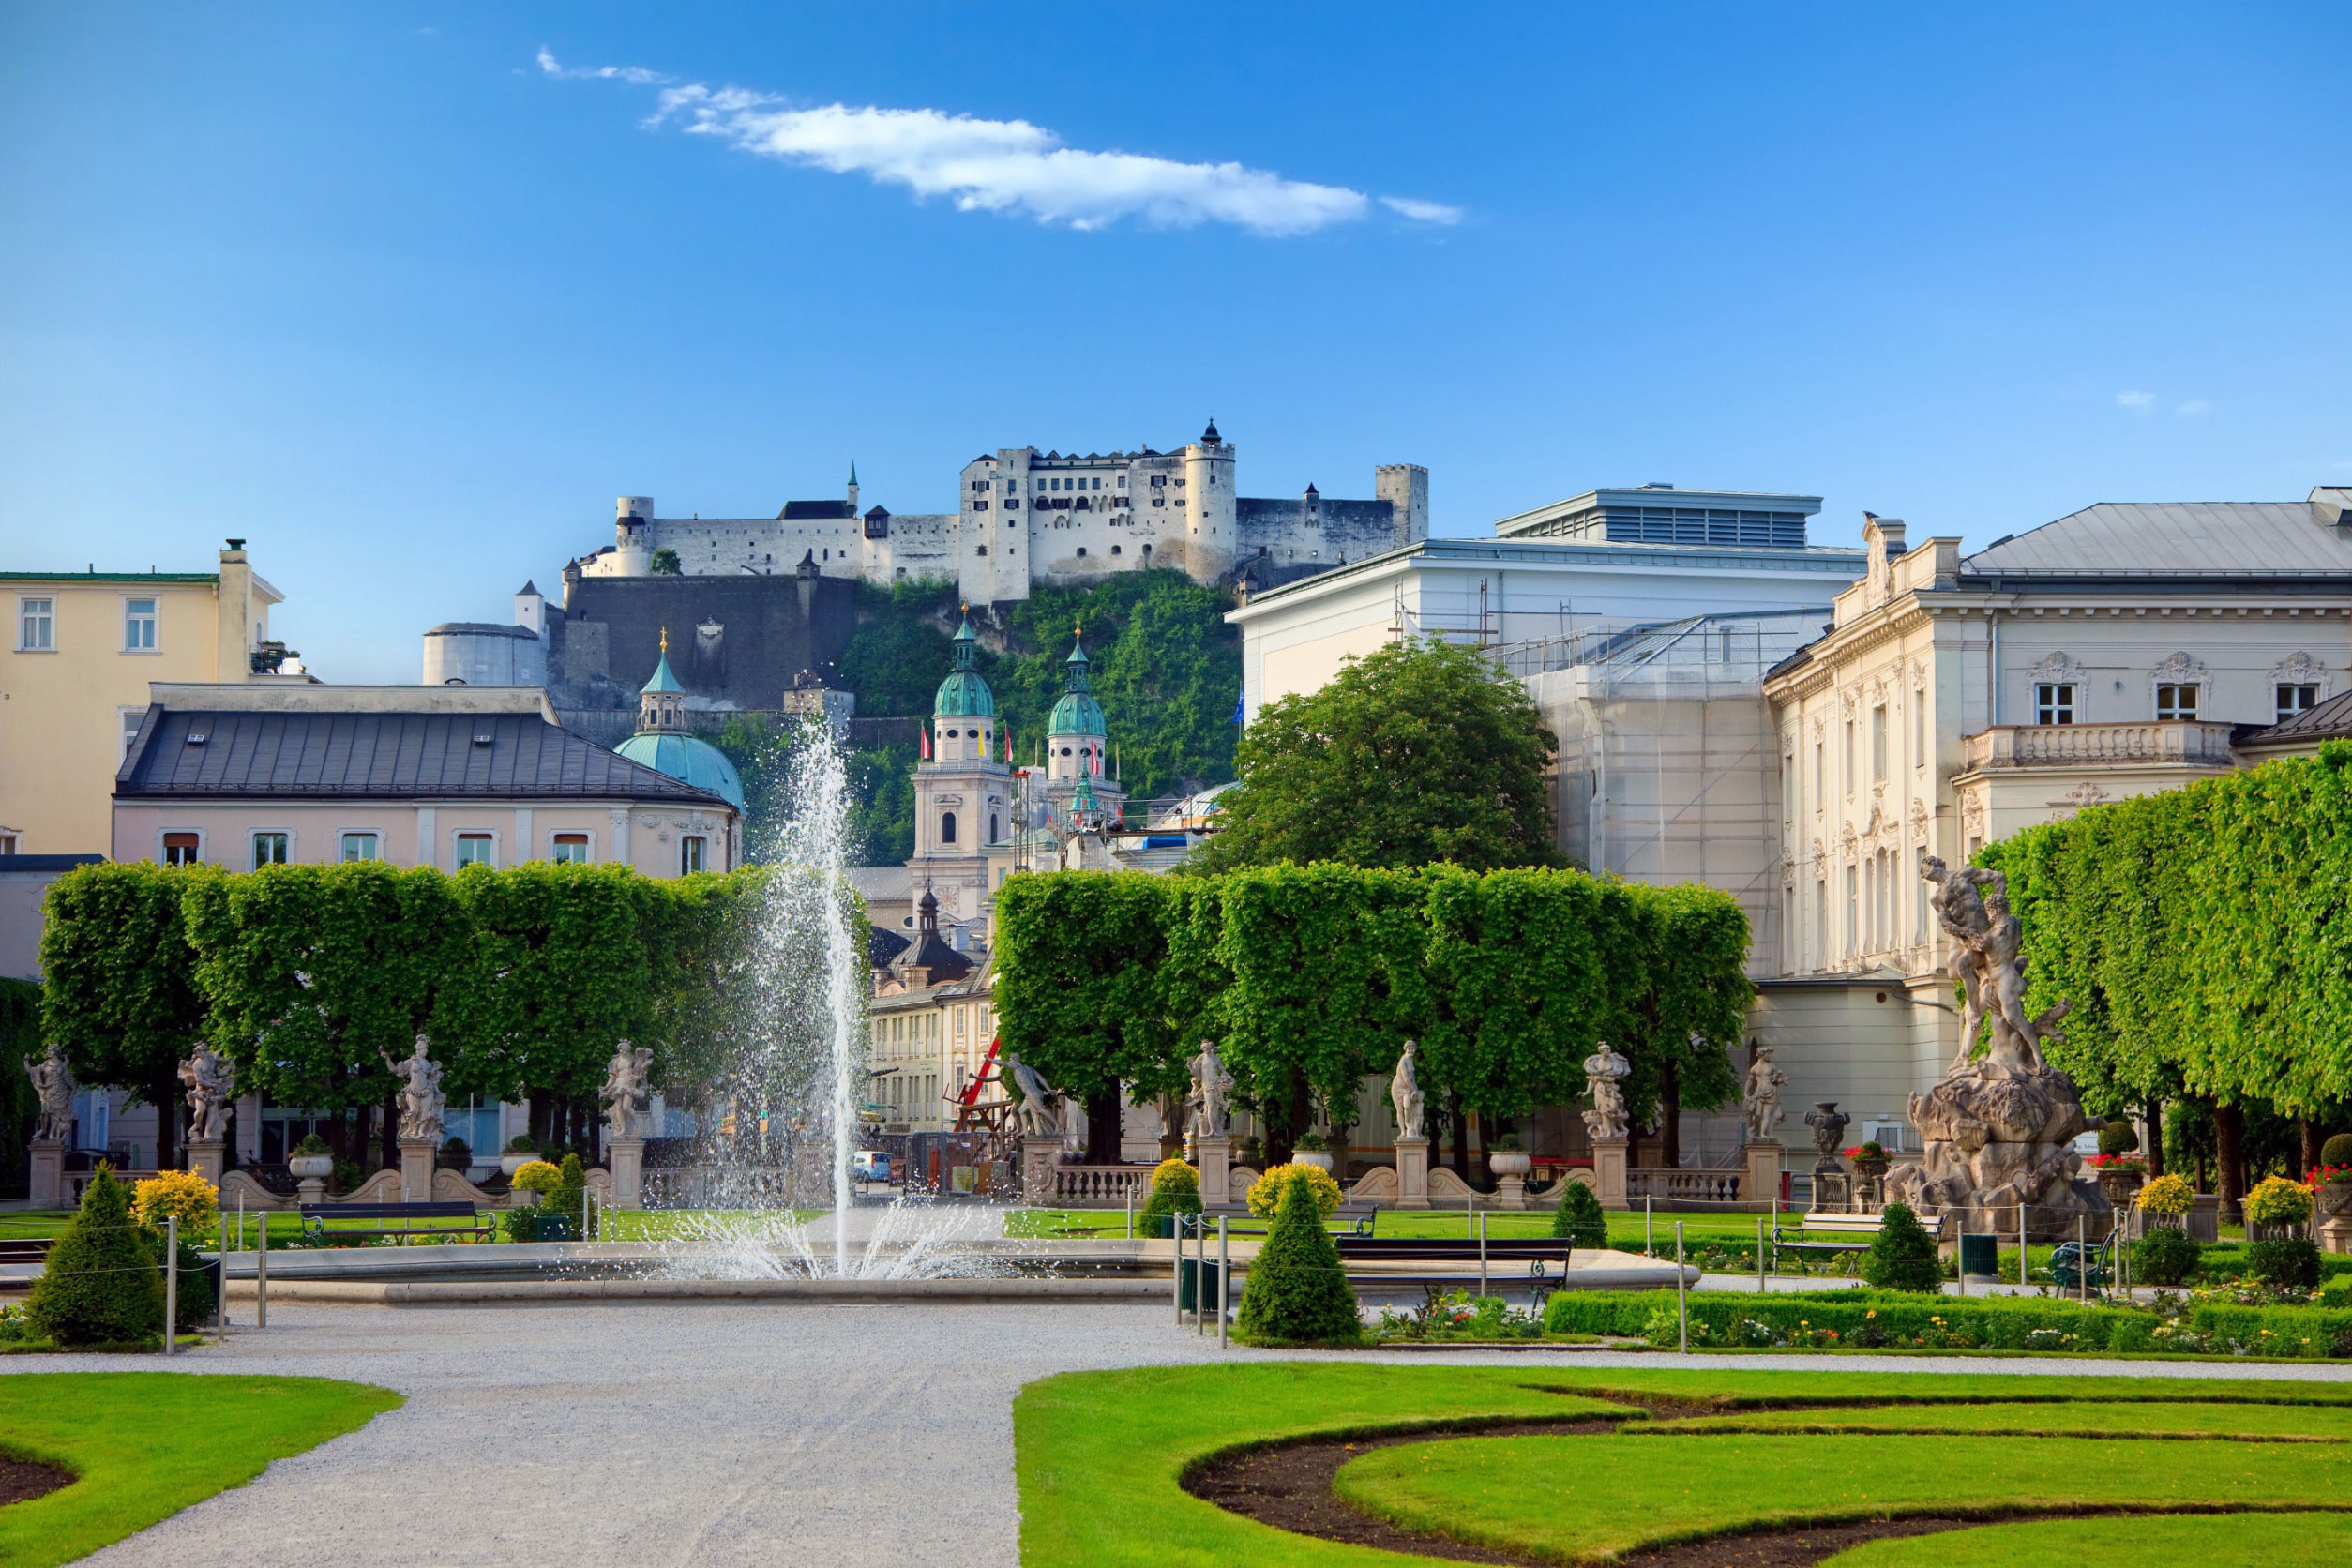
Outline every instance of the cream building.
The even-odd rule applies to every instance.
[[[283,596],[253,571],[240,539],[231,539],[214,573],[5,573],[0,578],[12,615],[9,655],[0,677],[0,854],[103,853],[112,842],[111,785],[148,706],[152,682],[300,684],[308,677],[284,673],[294,656],[270,639],[269,613]]]
[[[1867,572],[1837,596],[1832,629],[1769,674],[1780,814],[1779,920],[1757,933],[1773,946],[1757,1030],[1794,1080],[1787,1103],[1834,1099],[1856,1119],[1848,1136],[1916,1148],[1905,1113],[1909,1094],[1933,1083],[1958,1047],[1952,985],[1920,870],[1930,854],[1958,865],[1988,842],[2101,802],[2177,787],[2245,764],[2233,737],[2290,719],[2352,686],[2352,490],[2316,490],[2305,502],[2096,505],[1967,556],[1950,536],[1910,545],[1899,520],[1866,520]]]

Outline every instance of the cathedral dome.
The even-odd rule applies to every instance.
[[[934,703],[934,717],[994,717],[993,699],[990,688],[974,669],[978,641],[969,623],[968,612],[953,641],[954,667],[938,687]]]
[[[1050,736],[1080,735],[1096,736],[1107,734],[1105,716],[1100,705],[1090,690],[1089,663],[1080,641],[1076,642],[1065,663],[1065,691],[1051,711],[1048,729]]]
[[[687,784],[723,797],[740,811],[746,809],[746,797],[736,769],[716,746],[697,737],[682,734],[640,732],[614,748],[619,756],[656,770]]]

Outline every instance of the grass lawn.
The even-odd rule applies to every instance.
[[[53,1463],[76,1473],[76,1482],[42,1498],[0,1508],[0,1562],[14,1568],[39,1568],[78,1559],[224,1489],[245,1484],[275,1459],[295,1455],[360,1427],[376,1415],[402,1404],[400,1395],[370,1385],[312,1378],[131,1372],[128,1373],[27,1373],[0,1377],[0,1448],[12,1456]]]
[[[1289,1363],[1070,1374],[1029,1385],[1014,1406],[1025,1564],[1252,1564],[1259,1568],[1319,1568],[1406,1561],[1394,1554],[1289,1534],[1188,1496],[1178,1484],[1187,1466],[1223,1450],[1268,1439],[1483,1419],[1570,1416],[1615,1407],[1642,1393],[1734,1399],[1901,1398],[1891,1408],[1751,1412],[1688,1423],[1637,1422],[1608,1435],[1446,1438],[1370,1451],[1339,1470],[1342,1495],[1402,1524],[1564,1561],[1595,1561],[1648,1545],[1781,1521],[2038,1503],[2239,1503],[2289,1508],[2340,1500],[2352,1441],[2352,1386],[2143,1379],[2045,1379],[1535,1367],[1440,1367]],[[2339,1561],[2352,1542],[2352,1515],[2307,1515],[2021,1522],[1866,1545],[1834,1559],[1841,1568],[2077,1563],[2119,1545],[2168,1566]],[[2107,1430],[2181,1435],[2172,1441],[2102,1440]],[[1862,1433],[1806,1431],[1807,1425],[1876,1428]],[[2316,1440],[2230,1442],[2227,1434]]]

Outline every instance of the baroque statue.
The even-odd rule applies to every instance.
[[[1605,1042],[1583,1063],[1593,1108],[1582,1112],[1588,1134],[1592,1142],[1623,1141],[1629,1137],[1630,1111],[1619,1084],[1632,1070],[1629,1061]]]
[[[1773,1048],[1759,1046],[1755,1049],[1743,1086],[1741,1108],[1747,1144],[1773,1142],[1775,1131],[1787,1114],[1779,1106],[1779,1092],[1792,1080],[1773,1063]]]
[[[616,1139],[642,1138],[649,1099],[647,1078],[653,1053],[649,1048],[633,1048],[626,1038],[620,1040],[608,1065],[608,1075],[600,1094],[607,1112],[609,1136]]]
[[[1404,1045],[1392,1078],[1391,1093],[1400,1138],[1425,1138],[1425,1094],[1417,1081],[1417,1043],[1409,1038]]]
[[[52,1040],[41,1059],[23,1058],[23,1065],[36,1093],[39,1118],[33,1138],[38,1141],[67,1143],[72,1139],[72,1100],[77,1088],[59,1045]]]
[[[2026,979],[2019,922],[2009,905],[2005,874],[1977,867],[1952,868],[1931,855],[1922,865],[1939,926],[1952,944],[1952,960],[1963,995],[1960,1047],[1939,1083],[1910,1100],[1910,1118],[1926,1140],[1921,1162],[1899,1167],[1886,1179],[1887,1197],[1927,1214],[1952,1212],[1968,1230],[2015,1232],[2022,1204],[2028,1232],[2045,1238],[2073,1236],[2078,1216],[2103,1224],[2113,1209],[2095,1180],[2085,1178],[2073,1141],[2103,1123],[2084,1113],[2078,1089],[2067,1074],[2046,1064],[2042,1046],[2063,1039],[2057,1027],[2071,1005],[2063,1000],[2029,1018],[2023,1010]],[[1975,1055],[1978,1036],[1990,1031],[1984,1053]]]
[[[1035,1070],[1016,1057],[1007,1057],[1003,1070],[1010,1075],[1021,1096],[1017,1112],[1019,1126],[1024,1138],[1057,1142],[1067,1136],[1066,1095],[1051,1087]]]
[[[219,1141],[226,1137],[228,1117],[234,1097],[234,1068],[226,1058],[212,1050],[206,1042],[198,1040],[192,1057],[178,1065],[178,1078],[188,1088],[186,1096],[191,1113],[188,1136],[191,1141]]]
[[[430,1038],[421,1033],[415,1036],[412,1055],[396,1063],[385,1056],[385,1065],[404,1081],[399,1093],[399,1138],[404,1141],[425,1140],[439,1143],[443,1130],[445,1103],[441,1083],[444,1069],[428,1056]]]
[[[1192,1078],[1187,1103],[1189,1113],[1187,1131],[1194,1137],[1221,1137],[1229,1134],[1229,1101],[1234,1080],[1223,1065],[1214,1041],[1203,1039],[1200,1051],[1190,1061]]]

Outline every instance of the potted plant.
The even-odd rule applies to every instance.
[[[2317,1209],[2324,1218],[2344,1218],[2352,1215],[2352,1134],[2340,1134],[2328,1138],[2322,1145],[2320,1166],[2307,1174],[2306,1181],[2312,1185]]]
[[[527,1132],[517,1134],[507,1141],[500,1160],[501,1171],[510,1179],[526,1164],[537,1157],[539,1145]]]
[[[1891,1162],[1882,1145],[1876,1140],[1866,1140],[1859,1145],[1847,1148],[1843,1152],[1846,1158],[1849,1160],[1856,1174],[1874,1180],[1884,1176]]]
[[[1317,1131],[1309,1130],[1301,1134],[1295,1142],[1291,1163],[1309,1166],[1328,1173],[1332,1170],[1334,1162],[1328,1140]]]
[[[1494,1139],[1488,1147],[1486,1163],[1490,1173],[1499,1178],[1513,1176],[1524,1178],[1532,1168],[1532,1156],[1523,1150],[1520,1139],[1515,1134],[1505,1134]]]
[[[305,1136],[295,1146],[288,1159],[289,1173],[298,1180],[324,1180],[334,1173],[335,1160],[326,1143],[316,1132]]]
[[[2140,1213],[2174,1229],[2186,1229],[2184,1218],[2195,1205],[2196,1194],[2187,1180],[2176,1174],[2168,1173],[2148,1182],[2139,1189],[2135,1199],[2136,1207]]]

